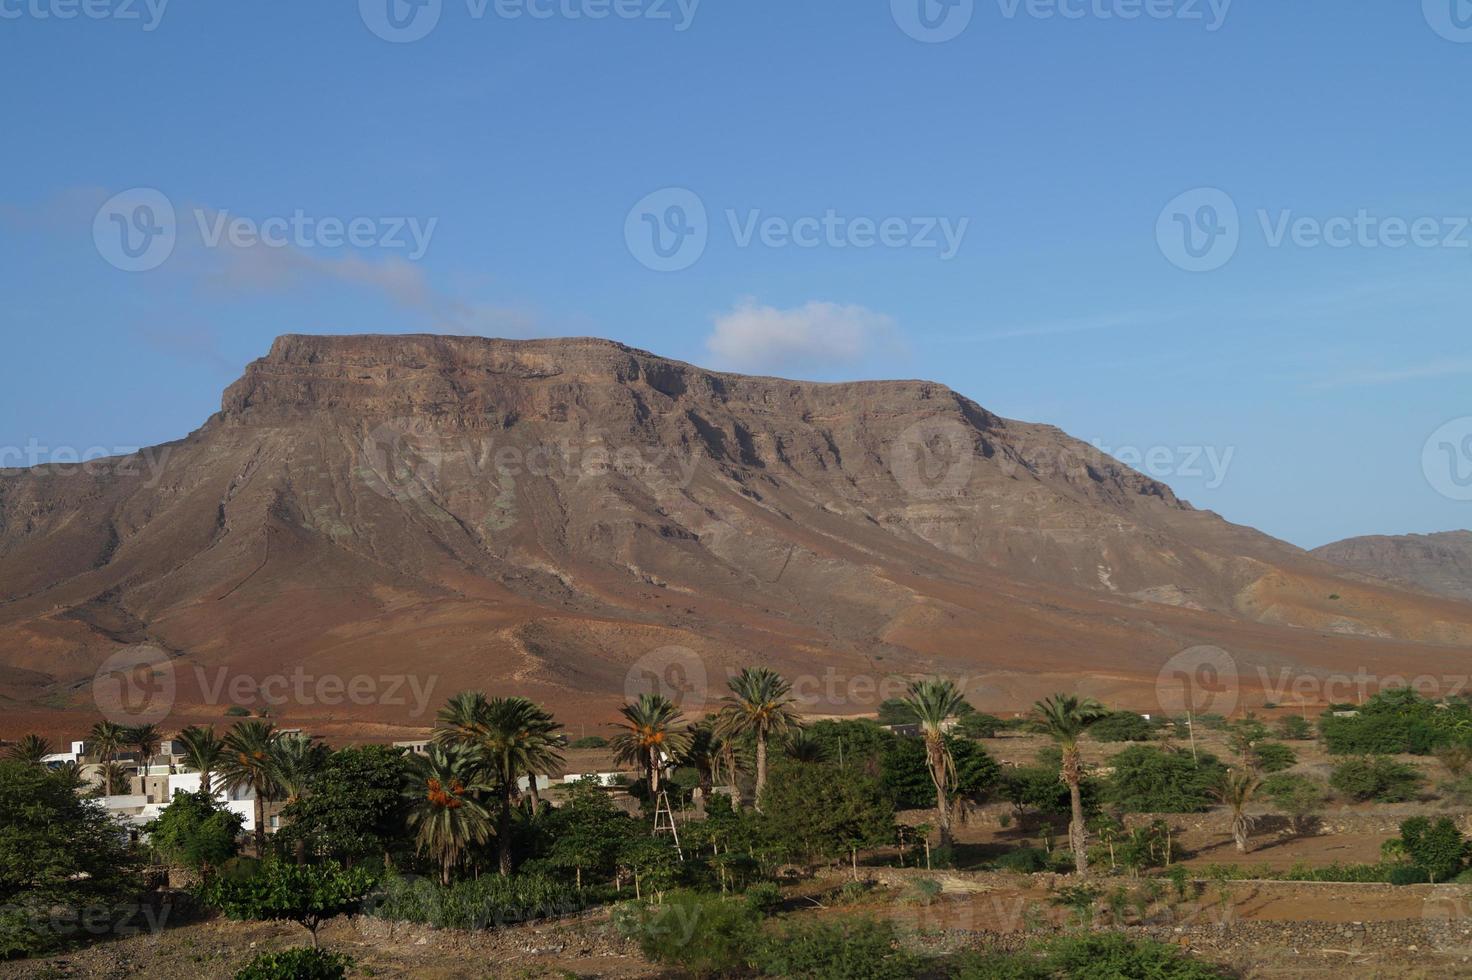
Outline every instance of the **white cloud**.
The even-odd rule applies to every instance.
[[[811,302],[792,309],[779,309],[745,300],[730,312],[714,317],[714,331],[706,338],[706,346],[722,363],[741,370],[791,370],[855,365],[886,347],[893,346],[894,321],[890,317],[858,305],[846,305],[827,302]]]

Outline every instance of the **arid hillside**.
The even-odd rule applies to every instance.
[[[411,675],[436,703],[462,686],[524,693],[602,721],[624,694],[631,667],[678,662],[717,689],[729,666],[765,662],[806,678],[814,711],[852,712],[873,701],[864,679],[939,670],[972,678],[972,700],[1001,710],[1061,686],[1148,708],[1162,664],[1185,647],[1211,643],[1229,651],[1247,689],[1284,670],[1422,672],[1463,662],[1472,639],[1472,605],[1372,582],[1261,533],[1191,507],[1169,489],[1051,427],[1002,419],[944,386],[916,381],[825,385],[716,373],[597,339],[512,341],[430,336],[283,336],[224,393],[221,411],[184,439],[123,460],[0,474],[0,691],[10,724],[45,728],[51,712],[91,710],[93,674],[112,653],[152,643],[172,658],[179,718],[217,718],[230,697],[219,680],[305,671],[310,677]],[[383,698],[295,704],[275,714],[330,729],[380,733],[375,724],[414,724],[406,708]],[[706,689],[693,677],[689,707]]]
[[[1351,538],[1314,549],[1315,556],[1361,573],[1412,587],[1426,592],[1472,602],[1472,530],[1459,530],[1425,535],[1373,536]]]

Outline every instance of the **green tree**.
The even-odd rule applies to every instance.
[[[195,870],[207,875],[237,854],[243,818],[202,790],[196,793],[178,793],[159,815],[144,828],[151,847],[169,863]]]
[[[535,801],[536,775],[562,766],[563,759],[558,747],[557,737],[560,727],[546,711],[528,699],[517,697],[488,699],[479,692],[468,692],[455,696],[440,713],[434,740],[443,744],[458,744],[474,750],[477,760],[484,769],[484,778],[498,798],[496,829],[500,872],[504,877],[512,872],[511,820],[519,776],[528,774],[531,795]]]
[[[202,792],[210,794],[214,791],[213,774],[218,770],[226,750],[223,742],[216,734],[213,726],[191,726],[179,731],[177,738],[184,748],[185,762],[201,774],[200,787]]]
[[[8,754],[10,759],[39,767],[44,756],[52,754],[53,750],[51,743],[46,739],[34,733],[30,733],[23,736],[9,748]]]
[[[441,866],[441,884],[449,885],[453,868],[471,845],[485,842],[492,832],[492,816],[480,798],[494,789],[483,780],[484,767],[476,751],[461,744],[453,743],[447,745],[431,745],[426,754],[411,756],[408,796],[410,803],[407,825],[414,832],[417,850],[434,858]]]
[[[945,738],[947,722],[958,714],[965,700],[960,690],[948,679],[932,678],[911,682],[904,700],[920,726],[926,750],[928,768],[934,786],[941,847],[949,849],[952,844],[950,791],[956,776],[955,761]]]
[[[1215,787],[1220,783],[1224,767],[1214,756],[1204,753],[1194,760],[1189,752],[1162,749],[1152,746],[1131,746],[1108,760],[1113,772],[1104,787],[1106,800],[1127,811],[1141,813],[1162,812],[1177,813],[1205,811],[1213,801]]]
[[[1069,787],[1071,818],[1069,829],[1070,844],[1074,854],[1076,872],[1082,876],[1088,874],[1087,839],[1081,790],[1082,764],[1078,741],[1089,725],[1103,717],[1105,710],[1097,701],[1064,694],[1058,694],[1035,704],[1035,711],[1045,732],[1058,746],[1061,752],[1061,779]]]
[[[279,736],[272,723],[256,720],[236,722],[223,739],[224,753],[220,765],[220,772],[230,790],[247,787],[254,795],[254,832],[256,855],[262,858],[265,854],[265,826],[264,805],[266,798],[274,793],[273,768],[273,747]]]
[[[1248,840],[1254,821],[1245,811],[1262,783],[1251,771],[1231,769],[1224,774],[1215,791],[1218,798],[1228,809],[1230,816],[1230,830],[1239,853],[1247,853]]]
[[[313,948],[319,948],[318,929],[322,923],[338,915],[354,912],[376,884],[378,874],[365,866],[347,869],[334,864],[297,865],[274,861],[266,861],[249,874],[214,876],[202,890],[203,900],[230,918],[240,920],[277,920],[297,922],[311,934]]]
[[[790,696],[791,685],[775,672],[765,667],[754,668],[748,667],[728,681],[729,692],[718,714],[717,735],[728,740],[749,736],[755,739],[756,761],[755,804],[758,811],[762,809],[762,795],[766,786],[768,741],[770,737],[783,735],[800,726],[792,707],[796,701]]]
[[[1283,773],[1268,776],[1263,782],[1260,793],[1270,801],[1275,808],[1290,818],[1295,833],[1306,834],[1312,827],[1315,817],[1329,798],[1328,786],[1319,780]]]
[[[1331,774],[1330,785],[1337,791],[1360,801],[1370,800],[1387,803],[1412,801],[1416,798],[1421,782],[1419,769],[1383,756],[1347,759],[1335,767]]]
[[[1302,717],[1291,715],[1281,719],[1278,724],[1278,735],[1285,739],[1298,741],[1312,738],[1312,729],[1309,723]]]
[[[659,792],[660,772],[665,764],[665,757],[677,758],[689,750],[690,736],[680,722],[679,709],[664,695],[645,694],[619,710],[624,720],[619,724],[620,731],[609,741],[618,763],[635,765],[646,771],[651,798]]]
[[[1129,711],[1113,711],[1091,724],[1088,729],[1089,738],[1103,742],[1142,742],[1150,740],[1154,732],[1152,725],[1140,714]]]
[[[1433,822],[1425,817],[1412,817],[1401,824],[1401,842],[1405,853],[1415,865],[1425,870],[1433,882],[1445,882],[1454,879],[1462,869],[1468,856],[1468,843],[1451,819],[1442,817]]]
[[[115,908],[141,888],[136,857],[126,845],[126,834],[97,801],[79,798],[74,783],[67,777],[21,761],[0,761],[0,960],[15,955],[31,955],[54,947],[60,937],[45,927],[59,909],[69,912]]]
[[[110,721],[104,720],[94,724],[87,737],[88,742],[102,764],[102,773],[105,795],[114,795],[114,781],[116,777],[116,770],[113,765],[119,752],[126,744],[126,730],[121,726]]]
[[[617,808],[603,791],[589,781],[582,781],[571,786],[564,804],[552,813],[550,833],[552,844],[548,857],[553,866],[573,870],[577,887],[582,890],[584,871],[602,875],[611,873],[622,843],[632,835],[634,822]]]
[[[807,861],[836,859],[855,846],[878,846],[894,840],[894,809],[875,776],[852,770],[846,771],[824,765],[781,763],[776,776],[768,787],[768,800],[760,816],[758,831],[770,844]]]
[[[140,759],[140,775],[147,777],[153,759],[157,754],[162,742],[162,734],[154,723],[126,728],[124,737],[126,742],[138,752]]]
[[[1276,773],[1290,768],[1297,763],[1297,754],[1289,747],[1279,742],[1258,742],[1253,746],[1252,755],[1257,770],[1264,773]]]
[[[282,813],[287,825],[280,834],[289,841],[304,841],[308,853],[348,864],[381,855],[388,864],[401,841],[409,807],[403,792],[412,767],[403,749],[379,745],[345,747],[330,754],[310,784],[310,790],[287,804]]]

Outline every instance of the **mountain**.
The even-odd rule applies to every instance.
[[[224,393],[220,412],[183,440],[84,468],[45,467],[0,475],[0,696],[7,725],[41,725],[90,708],[93,675],[109,656],[149,643],[167,653],[179,720],[215,720],[229,701],[221,686],[269,677],[377,679],[365,703],[298,691],[272,713],[327,731],[385,734],[432,720],[381,694],[388,678],[409,676],[440,700],[464,686],[528,694],[600,722],[640,677],[686,678],[687,708],[719,698],[728,669],[763,662],[800,677],[814,710],[857,711],[913,673],[939,671],[967,677],[976,703],[1005,710],[1060,688],[1151,706],[1161,665],[1183,648],[1208,642],[1229,650],[1249,686],[1282,669],[1320,671],[1459,662],[1472,642],[1472,607],[1362,579],[1297,548],[1184,503],[1170,489],[1051,427],[1003,419],[939,384],[915,381],[820,384],[717,373],[598,339],[511,341],[428,336],[283,336]]]
[[[1472,601],[1472,530],[1457,530],[1426,535],[1372,536],[1350,538],[1314,549],[1314,556],[1361,573],[1455,599]]]

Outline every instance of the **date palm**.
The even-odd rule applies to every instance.
[[[200,773],[200,789],[204,794],[213,795],[213,775],[218,769],[225,751],[224,745],[212,726],[191,726],[179,731],[177,738],[184,748],[183,754],[187,764]]]
[[[692,736],[681,726],[679,709],[665,695],[643,694],[637,700],[619,709],[624,721],[619,723],[620,730],[609,742],[619,763],[636,765],[645,769],[652,797],[658,793],[664,757],[677,758],[688,750]]]
[[[275,785],[273,777],[273,747],[279,736],[272,723],[261,720],[250,720],[236,723],[223,739],[224,749],[220,770],[228,788],[247,787],[253,792],[254,800],[255,841],[257,857],[264,857],[265,842],[264,805],[266,798],[274,793]]]
[[[790,696],[791,685],[778,674],[767,668],[744,668],[728,682],[731,693],[726,697],[718,714],[720,735],[726,739],[754,736],[756,749],[756,778],[755,791],[756,809],[760,812],[762,795],[767,779],[767,754],[769,737],[783,735],[799,727],[801,723],[792,708],[796,701]]]
[[[118,768],[113,764],[119,751],[126,745],[126,731],[124,727],[113,722],[104,720],[96,723],[89,732],[87,740],[102,764],[100,771],[103,779],[105,796],[113,796],[115,776]]]
[[[32,733],[22,737],[10,747],[8,754],[11,759],[33,765],[41,765],[43,757],[53,752],[51,744],[48,740],[39,735]]]
[[[960,690],[949,679],[931,678],[911,682],[903,702],[919,724],[925,745],[928,768],[936,791],[938,825],[942,849],[952,845],[950,789],[956,778],[955,764],[945,740],[947,721],[960,713],[967,702]]]
[[[1082,762],[1078,742],[1087,727],[1107,714],[1107,710],[1096,700],[1063,694],[1056,694],[1035,704],[1034,709],[1045,732],[1059,747],[1061,754],[1061,780],[1069,787],[1071,810],[1069,833],[1070,845],[1074,853],[1075,869],[1079,875],[1088,875],[1087,840],[1081,796]]]
[[[787,756],[795,761],[810,764],[815,764],[827,761],[827,751],[825,745],[802,728],[789,734],[784,742],[784,749]]]
[[[124,740],[126,744],[138,751],[141,767],[140,774],[144,777],[143,786],[146,794],[146,779],[153,759],[157,754],[163,738],[156,724],[149,724],[125,729]]]
[[[1238,853],[1247,853],[1248,839],[1256,820],[1244,811],[1262,783],[1252,772],[1232,769],[1224,774],[1220,783],[1214,790],[1214,795],[1229,808],[1231,819],[1230,828]]]
[[[409,781],[406,795],[411,802],[406,825],[415,832],[416,850],[435,859],[440,864],[442,884],[449,886],[452,870],[470,846],[484,843],[491,834],[492,817],[479,798],[492,789],[482,779],[483,767],[475,749],[459,743],[431,745],[424,755],[411,755]]]
[[[512,867],[510,822],[519,776],[528,774],[533,801],[537,774],[563,766],[557,738],[561,726],[540,706],[525,698],[517,697],[489,699],[479,692],[463,692],[451,699],[439,713],[434,741],[443,746],[459,746],[474,751],[485,771],[485,781],[493,787],[499,799],[496,821],[499,867],[501,875],[510,875]]]
[[[279,737],[272,743],[271,758],[271,776],[275,789],[287,803],[297,802],[305,795],[313,779],[324,767],[330,752],[326,745],[306,735],[294,734]]]

